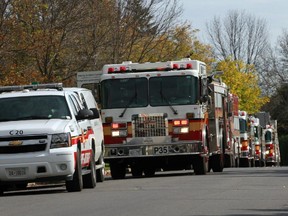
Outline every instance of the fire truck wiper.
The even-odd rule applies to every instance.
[[[160,91],[161,98],[162,97],[169,106],[171,110],[172,110],[175,115],[179,114],[178,113],[178,111],[174,109],[170,102],[167,98],[167,97],[163,95],[162,88]]]
[[[124,110],[123,111],[119,116],[119,117],[123,117],[127,109],[137,97],[137,91],[135,91],[135,95],[134,93],[133,97],[131,97],[131,98],[126,105]]]

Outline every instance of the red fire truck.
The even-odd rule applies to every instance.
[[[228,97],[228,132],[229,136],[227,138],[227,144],[225,150],[225,167],[237,167],[239,166],[240,150],[240,138],[239,117],[239,98],[235,95],[229,92]]]
[[[250,145],[252,149],[253,161],[254,162],[256,167],[263,166],[265,165],[265,160],[264,153],[265,145],[262,144],[262,129],[260,123],[259,118],[253,117],[255,116],[250,116]]]
[[[207,75],[205,63],[195,60],[183,59],[179,61],[173,61],[150,63],[140,63],[124,62],[120,64],[110,64],[104,65],[100,79],[100,95],[102,110],[105,150],[105,162],[109,162],[112,179],[118,179],[125,178],[128,167],[134,177],[154,175],[156,171],[180,170],[193,169],[196,175],[204,174],[211,169],[215,172],[222,172],[224,164],[224,155],[227,144],[227,89],[226,85],[212,75]]]
[[[280,161],[281,161],[280,157],[280,153],[278,137],[277,128],[277,121],[275,120],[271,120],[271,123],[267,125],[266,126],[263,130],[263,141],[265,144],[265,158],[266,166],[280,166]]]
[[[252,162],[254,161],[253,152],[250,140],[250,125],[249,127],[250,122],[249,117],[246,111],[239,111],[239,115],[240,131],[240,143],[241,149],[240,158],[240,162],[239,166],[242,167],[249,167],[253,166],[254,163]]]

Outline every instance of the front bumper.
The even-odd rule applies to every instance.
[[[110,144],[105,146],[105,159],[124,158],[146,157],[165,156],[194,155],[205,154],[204,149],[202,145],[202,142],[198,141],[178,141],[180,142],[164,143],[156,143],[150,144],[146,143],[136,144]]]
[[[74,150],[71,146],[71,148],[65,148],[53,149],[49,150],[49,153],[45,152],[40,153],[2,154],[0,156],[0,182],[4,183],[22,181],[31,182],[47,178],[55,177],[57,180],[59,177],[64,180],[71,178],[74,172]]]

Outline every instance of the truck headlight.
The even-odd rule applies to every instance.
[[[51,149],[56,148],[70,147],[71,145],[71,137],[70,133],[61,133],[59,134],[53,134],[51,139],[51,143],[50,147]]]

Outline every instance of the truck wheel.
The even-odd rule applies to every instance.
[[[90,165],[89,167],[90,173],[87,174],[83,176],[83,187],[86,188],[95,188],[96,184],[96,170],[95,163],[94,150],[92,150],[91,158],[90,161]]]
[[[255,167],[260,167],[260,161],[258,160],[256,161],[255,162]]]
[[[111,176],[113,179],[124,179],[125,177],[126,171],[126,167],[124,163],[110,162],[110,166]]]
[[[66,189],[68,192],[72,192],[81,191],[83,187],[82,171],[81,164],[81,153],[79,149],[77,151],[76,163],[75,166],[75,170],[73,175],[73,179],[71,180],[67,180],[66,183]]]
[[[103,182],[105,179],[105,166],[103,154],[101,152],[101,155],[98,161],[98,163],[99,165],[104,164],[103,168],[101,168],[97,170],[96,171],[96,176],[97,182]]]
[[[132,165],[134,166],[131,166],[131,172],[133,177],[142,177],[143,171],[144,170],[140,167],[136,165]]]
[[[255,167],[255,161],[256,160],[252,159],[250,161],[250,167]]]
[[[0,186],[0,196],[3,196],[4,192],[4,187]]]
[[[247,158],[240,158],[240,167],[250,167],[251,165],[250,160]]]
[[[27,188],[28,184],[29,183],[18,183],[20,184],[15,184],[16,189],[23,190]]]
[[[232,162],[231,158],[233,158],[229,155],[226,155],[225,153],[224,158],[225,162],[224,163],[224,167],[228,167],[226,168],[232,167]]]
[[[197,156],[199,157],[193,158],[192,164],[193,162],[193,167],[195,175],[205,175],[207,173],[208,167],[208,162],[205,161],[205,157]]]
[[[211,165],[213,172],[223,172],[224,164],[223,159],[223,155],[221,154],[216,155],[212,156],[212,160],[211,163],[212,161]]]
[[[144,171],[145,177],[150,177],[154,176],[156,171],[155,168],[145,168]]]

